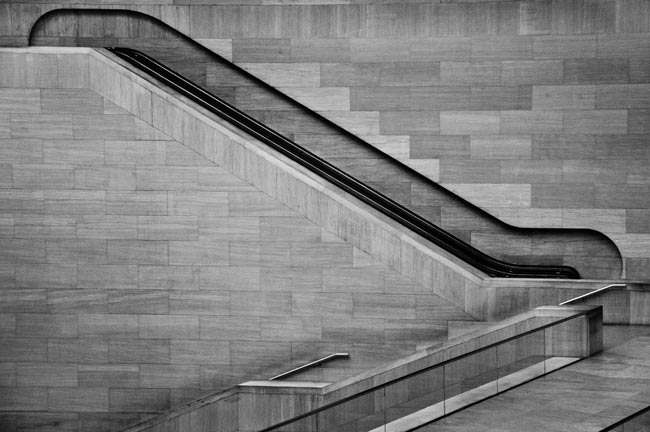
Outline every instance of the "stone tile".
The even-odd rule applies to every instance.
[[[172,340],[170,343],[170,361],[174,364],[197,364],[212,365],[219,364],[226,365],[230,364],[230,342],[226,340],[215,341],[207,340],[194,341],[180,340]]]
[[[380,70],[380,65],[376,63],[321,63],[320,68],[321,86],[326,87],[375,87],[379,86]]]
[[[213,164],[209,160],[182,144],[175,142],[166,141],[165,155],[166,157],[166,165],[173,166],[210,166]]]
[[[420,62],[439,61],[468,61],[470,57],[470,37],[441,37],[439,38],[418,38],[410,41],[409,51],[411,60]]]
[[[629,61],[629,83],[650,83],[650,60],[642,58],[630,58]]]
[[[501,133],[506,135],[515,134],[519,135],[524,134],[553,134],[562,133],[563,121],[561,111],[503,111],[501,114]],[[571,133],[579,133],[576,130]]]
[[[628,110],[628,134],[646,134],[650,133],[650,110]]]
[[[647,57],[647,54],[650,49],[650,41],[642,34],[604,34],[598,36],[597,51],[597,56],[605,58],[630,58]]]
[[[232,43],[233,57],[233,61],[238,62],[249,62],[253,63],[262,62],[271,62],[290,61],[292,54],[292,40],[284,38],[267,39],[255,38],[235,38]]]
[[[353,308],[353,303],[352,294],[340,292],[336,293],[318,293],[294,292],[292,295],[292,316],[298,316],[315,317],[334,318],[338,317],[347,318],[352,318]]]
[[[472,86],[470,96],[470,108],[474,110],[527,110],[531,108],[532,100],[531,86]]]
[[[144,388],[200,388],[200,370],[198,366],[190,365],[148,365],[144,364],[140,366],[140,386]]]
[[[75,227],[75,218],[67,216],[29,216],[25,215],[17,219],[14,224],[14,234],[15,238],[49,239],[65,238],[76,238]]]
[[[210,340],[214,339],[225,341],[231,340],[250,341],[259,341],[261,337],[261,331],[260,318],[248,316],[241,317],[235,316],[200,316],[200,338]]]
[[[0,345],[3,349],[0,352],[0,361],[5,362],[37,362],[46,361],[47,357],[47,340],[42,338],[26,337],[13,337],[0,339]]]
[[[205,191],[218,191],[225,192],[248,191],[257,191],[258,189],[220,167],[214,166],[197,166],[198,184],[198,189]]]
[[[199,321],[198,316],[184,315],[139,315],[139,337],[150,339],[199,339]]]
[[[559,85],[557,86],[533,86],[533,94],[532,109],[537,110],[579,109],[596,109],[596,87],[592,85]]]
[[[230,250],[229,254],[230,264],[236,266],[289,266],[292,259],[289,242],[248,242],[234,241],[230,243]]]
[[[394,111],[380,112],[380,130],[381,134],[393,134],[400,135],[404,134],[413,135],[429,135],[439,133],[441,126],[440,113],[436,111],[412,111],[406,112]]]
[[[192,291],[179,291],[169,293],[170,314],[205,315],[228,315],[230,312],[230,296],[228,291],[204,291],[200,292]]]
[[[353,63],[384,62],[397,62],[408,61],[410,57],[409,52],[409,40],[387,39],[354,38],[350,40],[351,54],[351,60]]]
[[[137,221],[137,230],[138,238],[142,240],[199,240],[199,234],[198,218],[194,216],[138,216]]]
[[[98,338],[138,338],[138,315],[114,314],[79,314],[78,319],[79,334],[81,337]]]
[[[176,265],[229,265],[229,246],[228,242],[220,242],[208,240],[202,240],[198,241],[169,241],[169,264]]]
[[[561,160],[518,160],[516,161],[502,161],[500,165],[500,178],[502,182],[509,183],[528,183],[532,184],[541,183],[562,183],[563,169]]]
[[[76,264],[70,264],[65,265],[59,264],[16,264],[16,282],[18,286],[25,288],[30,288],[34,289],[43,288],[76,288]]]
[[[73,123],[70,115],[60,114],[11,114],[11,138],[46,139],[73,139]],[[94,137],[89,137],[89,139],[96,138]]]
[[[412,110],[430,110],[437,111],[444,110],[467,109],[470,105],[470,86],[437,86],[435,87],[420,87],[411,89],[410,106]]]
[[[170,311],[170,302],[169,295],[166,291],[142,290],[121,290],[108,293],[108,313],[135,314],[168,314]]]
[[[235,241],[256,241],[260,240],[260,217],[225,217],[201,216],[199,222],[199,233],[202,239],[209,239],[215,241],[224,241],[228,240]],[[274,240],[268,237],[264,240]]]
[[[532,155],[533,159],[577,159],[582,157],[586,154],[594,154],[596,145],[594,137],[590,135],[554,135],[536,135],[532,137]]]
[[[47,303],[46,290],[44,289],[4,288],[0,293],[0,298],[2,301],[0,308],[1,312],[6,312],[19,313],[17,312],[34,313],[47,312]],[[15,333],[15,318],[14,321],[12,335]]]
[[[116,388],[109,391],[109,410],[112,412],[132,412],[136,413],[147,412],[163,412],[170,409],[170,389],[120,389]]]
[[[522,37],[489,37],[472,39],[471,44],[471,57],[472,61],[503,60],[532,59],[533,55],[533,39],[529,37],[524,36]]]
[[[78,385],[77,372],[77,367],[75,364],[61,363],[27,363],[16,365],[16,385],[19,387],[75,387]]]
[[[75,189],[92,189],[115,190],[136,190],[136,173],[133,167],[121,167],[108,166],[104,167],[88,167],[75,169]]]
[[[104,165],[104,142],[100,140],[43,140],[43,162],[47,164],[64,164]]]
[[[650,85],[643,84],[629,85],[624,84],[620,85],[612,84],[614,85],[601,85],[597,86],[596,103],[596,108],[601,109],[646,109],[650,108],[650,103],[648,100],[650,97]]]
[[[253,344],[246,342],[233,341],[231,344],[231,364],[242,364],[262,366],[271,364],[282,365],[290,365],[291,361],[291,344],[283,342],[260,342]]]
[[[39,139],[0,139],[0,158],[3,163],[15,163],[26,164],[43,163],[43,141]]]
[[[623,134],[627,133],[627,111],[623,110],[569,110],[564,112],[564,133],[585,134]]]
[[[78,333],[77,320],[77,315],[73,314],[16,314],[16,335],[19,337],[77,337]]]
[[[91,191],[73,190],[65,191],[44,191],[43,195],[45,207],[45,212],[49,214],[105,214],[105,191]]]
[[[250,316],[254,317],[263,316],[275,316],[280,317],[289,316],[291,312],[291,292],[245,292],[233,291],[231,294],[231,315],[236,316]]]
[[[283,291],[302,292],[321,291],[321,276],[322,270],[318,268],[292,267],[261,267],[260,281],[261,289],[267,291]]]
[[[293,212],[286,206],[261,192],[231,192],[229,195],[229,216],[292,216]]]
[[[435,85],[439,82],[440,74],[440,62],[422,62],[395,63],[385,63],[380,65],[380,72],[379,83],[381,87],[394,86],[405,86],[414,87]]]
[[[650,210],[646,209],[626,209],[626,228],[625,232],[632,233],[650,233]]]
[[[562,84],[564,75],[563,62],[559,60],[524,60],[522,61],[506,61],[502,62],[502,70],[501,77],[503,84],[514,85],[532,85],[555,84]]]
[[[16,387],[12,388],[7,388],[0,397],[0,405],[4,411],[10,411],[47,410],[47,394],[45,388],[23,388]]]
[[[0,263],[41,263],[45,262],[45,242],[41,240],[4,239],[0,239]]]
[[[107,165],[167,165],[167,156],[166,152],[167,146],[167,141],[107,141],[105,143],[105,157]]]
[[[113,215],[167,215],[168,200],[166,191],[139,191],[133,192],[123,191],[108,191],[106,194],[106,213]]]
[[[19,189],[73,189],[75,185],[75,172],[72,166],[58,165],[31,165],[13,164],[13,187]]]
[[[482,62],[477,61],[467,62],[447,62],[443,61],[440,65],[440,83],[443,85],[501,85],[502,64],[500,61]]]
[[[106,140],[132,140],[136,138],[135,134],[134,117],[127,115],[72,115],[72,128],[75,139],[94,139],[99,136]]]
[[[642,208],[647,207],[647,200],[643,201],[650,191],[650,186],[646,185],[609,184],[599,185],[601,184],[594,185],[595,191],[595,208]]]
[[[79,363],[104,363],[108,361],[108,343],[106,340],[90,339],[55,339],[51,338],[47,340],[47,361],[52,362]]]
[[[358,318],[369,319],[373,318],[377,319],[396,318],[415,318],[415,296],[395,295],[388,295],[378,296],[370,294],[355,294],[353,298],[353,317]]]
[[[376,111],[380,110],[384,111],[393,110],[409,110],[409,88],[393,87],[352,87],[350,94],[350,109],[353,111]]]
[[[93,240],[81,239],[79,240],[47,240],[45,245],[46,261],[50,263],[76,263],[80,266],[86,264],[105,264],[107,260],[106,240]]]
[[[186,215],[209,216],[226,216],[228,213],[228,192],[182,191],[168,191],[169,209],[169,215]]]
[[[320,320],[312,318],[284,317],[263,317],[261,320],[261,339],[264,341],[309,341],[320,340],[322,337],[322,329]]]
[[[628,83],[629,67],[628,60],[619,58],[607,59],[600,58],[598,59],[576,59],[564,61],[564,82],[567,84],[591,84],[614,83]]]
[[[80,387],[100,387],[137,388],[139,385],[139,365],[124,365],[116,364],[114,365],[78,365],[78,379]]]
[[[302,267],[345,267],[352,266],[352,249],[351,245],[344,243],[322,243],[318,244],[300,243],[291,243],[291,265]]]
[[[142,167],[138,166],[136,170],[136,182],[138,190],[178,190],[193,189],[198,186],[198,180],[196,167]]]
[[[430,136],[413,136],[410,140],[410,153],[409,155],[411,159],[445,159],[468,158],[470,151],[470,136],[446,135],[432,135]]]
[[[385,335],[384,330],[385,320],[381,319],[358,319],[356,318],[350,319],[338,317],[326,318],[322,319],[323,329],[323,341],[327,342],[346,343],[356,343],[360,340],[364,341],[364,344],[383,344],[385,341]]]
[[[15,88],[2,88],[0,91],[0,112],[13,113],[41,113],[41,102],[40,91],[39,89]]]
[[[595,204],[595,193],[594,186],[589,184],[572,184],[568,185],[558,184],[538,184],[532,186],[532,206],[543,208],[593,208]]]
[[[322,288],[324,292],[341,292],[364,293],[383,293],[385,290],[384,274],[375,269],[353,268],[344,268],[332,269],[324,268],[322,271]]]
[[[157,266],[139,265],[137,271],[135,285],[141,289],[189,290],[199,290],[199,266]]]
[[[107,313],[107,304],[108,294],[102,291],[94,289],[54,289],[48,290],[47,297],[48,312],[53,313]]]
[[[627,163],[622,161],[605,161],[589,159],[581,160],[563,160],[563,183],[597,183],[601,184],[612,183],[625,183],[627,179],[628,171]]]
[[[46,113],[69,114],[103,114],[103,100],[101,96],[89,89],[44,89],[40,90],[42,112]]]
[[[532,146],[530,136],[472,136],[470,139],[470,155],[472,159],[529,159],[531,156]]]
[[[227,267],[205,266],[200,266],[200,290],[218,290],[229,291],[233,290],[240,291],[259,291],[261,283],[260,272],[260,267],[239,267],[231,266]],[[269,267],[264,269],[272,270],[275,267]]]
[[[350,59],[350,40],[342,38],[338,39],[301,39],[291,38],[291,61],[295,63],[308,62],[317,62],[321,63],[328,62],[348,62]],[[277,55],[275,59],[268,60],[278,62]]]
[[[530,207],[531,203],[531,190],[530,185],[518,184],[453,184],[449,183],[444,185],[453,192],[460,195],[471,202],[480,207],[508,207],[523,208]]]
[[[77,238],[124,240],[137,238],[137,218],[134,216],[101,216],[90,215],[86,216],[77,216]]]
[[[535,59],[564,59],[587,58],[592,58],[596,56],[597,43],[597,39],[596,35],[547,35],[543,36],[538,36],[533,38],[533,50]]]
[[[500,125],[501,121],[499,112],[491,111],[449,111],[440,113],[440,133],[446,135],[460,135],[483,134],[499,134],[501,127]]]
[[[107,348],[107,355],[110,362],[127,364],[132,363],[140,364],[144,363],[148,364],[169,363],[170,359],[170,341],[165,339],[118,339],[112,338],[108,341]]]
[[[319,77],[320,68],[317,63],[293,63],[289,64],[275,63],[239,63],[238,65],[258,78],[270,84],[275,87],[320,87],[320,75]]]
[[[108,264],[152,264],[154,265],[167,264],[171,255],[167,241],[124,240],[108,240],[107,247]]]
[[[498,161],[480,160],[448,160],[441,165],[440,174],[440,181],[454,183],[498,183],[500,178],[499,175],[499,165]]]
[[[272,241],[278,239],[285,241],[300,242],[316,242],[320,241],[321,231],[320,227],[307,219],[303,217],[272,217],[262,216],[259,220],[260,241]]]

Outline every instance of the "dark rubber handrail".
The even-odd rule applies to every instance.
[[[493,277],[546,278],[580,279],[580,275],[574,268],[567,266],[542,266],[513,264],[496,259],[484,253],[423,218],[290,140],[202,88],[150,57],[134,49],[115,47],[108,50],[203,107],[327,180],[428,240],[478,269]]]

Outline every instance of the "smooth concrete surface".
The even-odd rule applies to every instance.
[[[417,430],[420,431],[515,431],[522,432],[544,430],[578,432],[596,432],[650,405],[650,363],[649,359],[650,331],[647,327],[621,326],[605,326],[605,352],[586,359],[539,379],[458,412]]]

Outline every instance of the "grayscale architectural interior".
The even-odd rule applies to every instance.
[[[650,0],[6,0],[0,3],[0,432],[105,431],[154,432],[353,431],[641,431],[650,425],[650,291]],[[170,81],[138,66],[112,47],[136,49],[170,70]],[[276,134],[317,156],[319,162],[311,165],[265,141]],[[226,117],[205,104],[205,93],[184,93],[190,81],[235,109],[236,117]],[[347,354],[275,381],[269,378],[334,353]],[[399,207],[399,218],[366,198],[368,187]],[[485,255],[515,271],[503,274],[481,266]],[[339,184],[328,175],[336,170],[348,179]],[[459,240],[459,248],[436,238]]]

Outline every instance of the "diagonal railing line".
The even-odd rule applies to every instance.
[[[592,296],[596,294],[613,288],[622,287],[628,286],[624,283],[613,283],[600,288],[595,290],[581,295],[563,302],[559,303],[559,306],[567,305],[579,300],[581,300]]]

